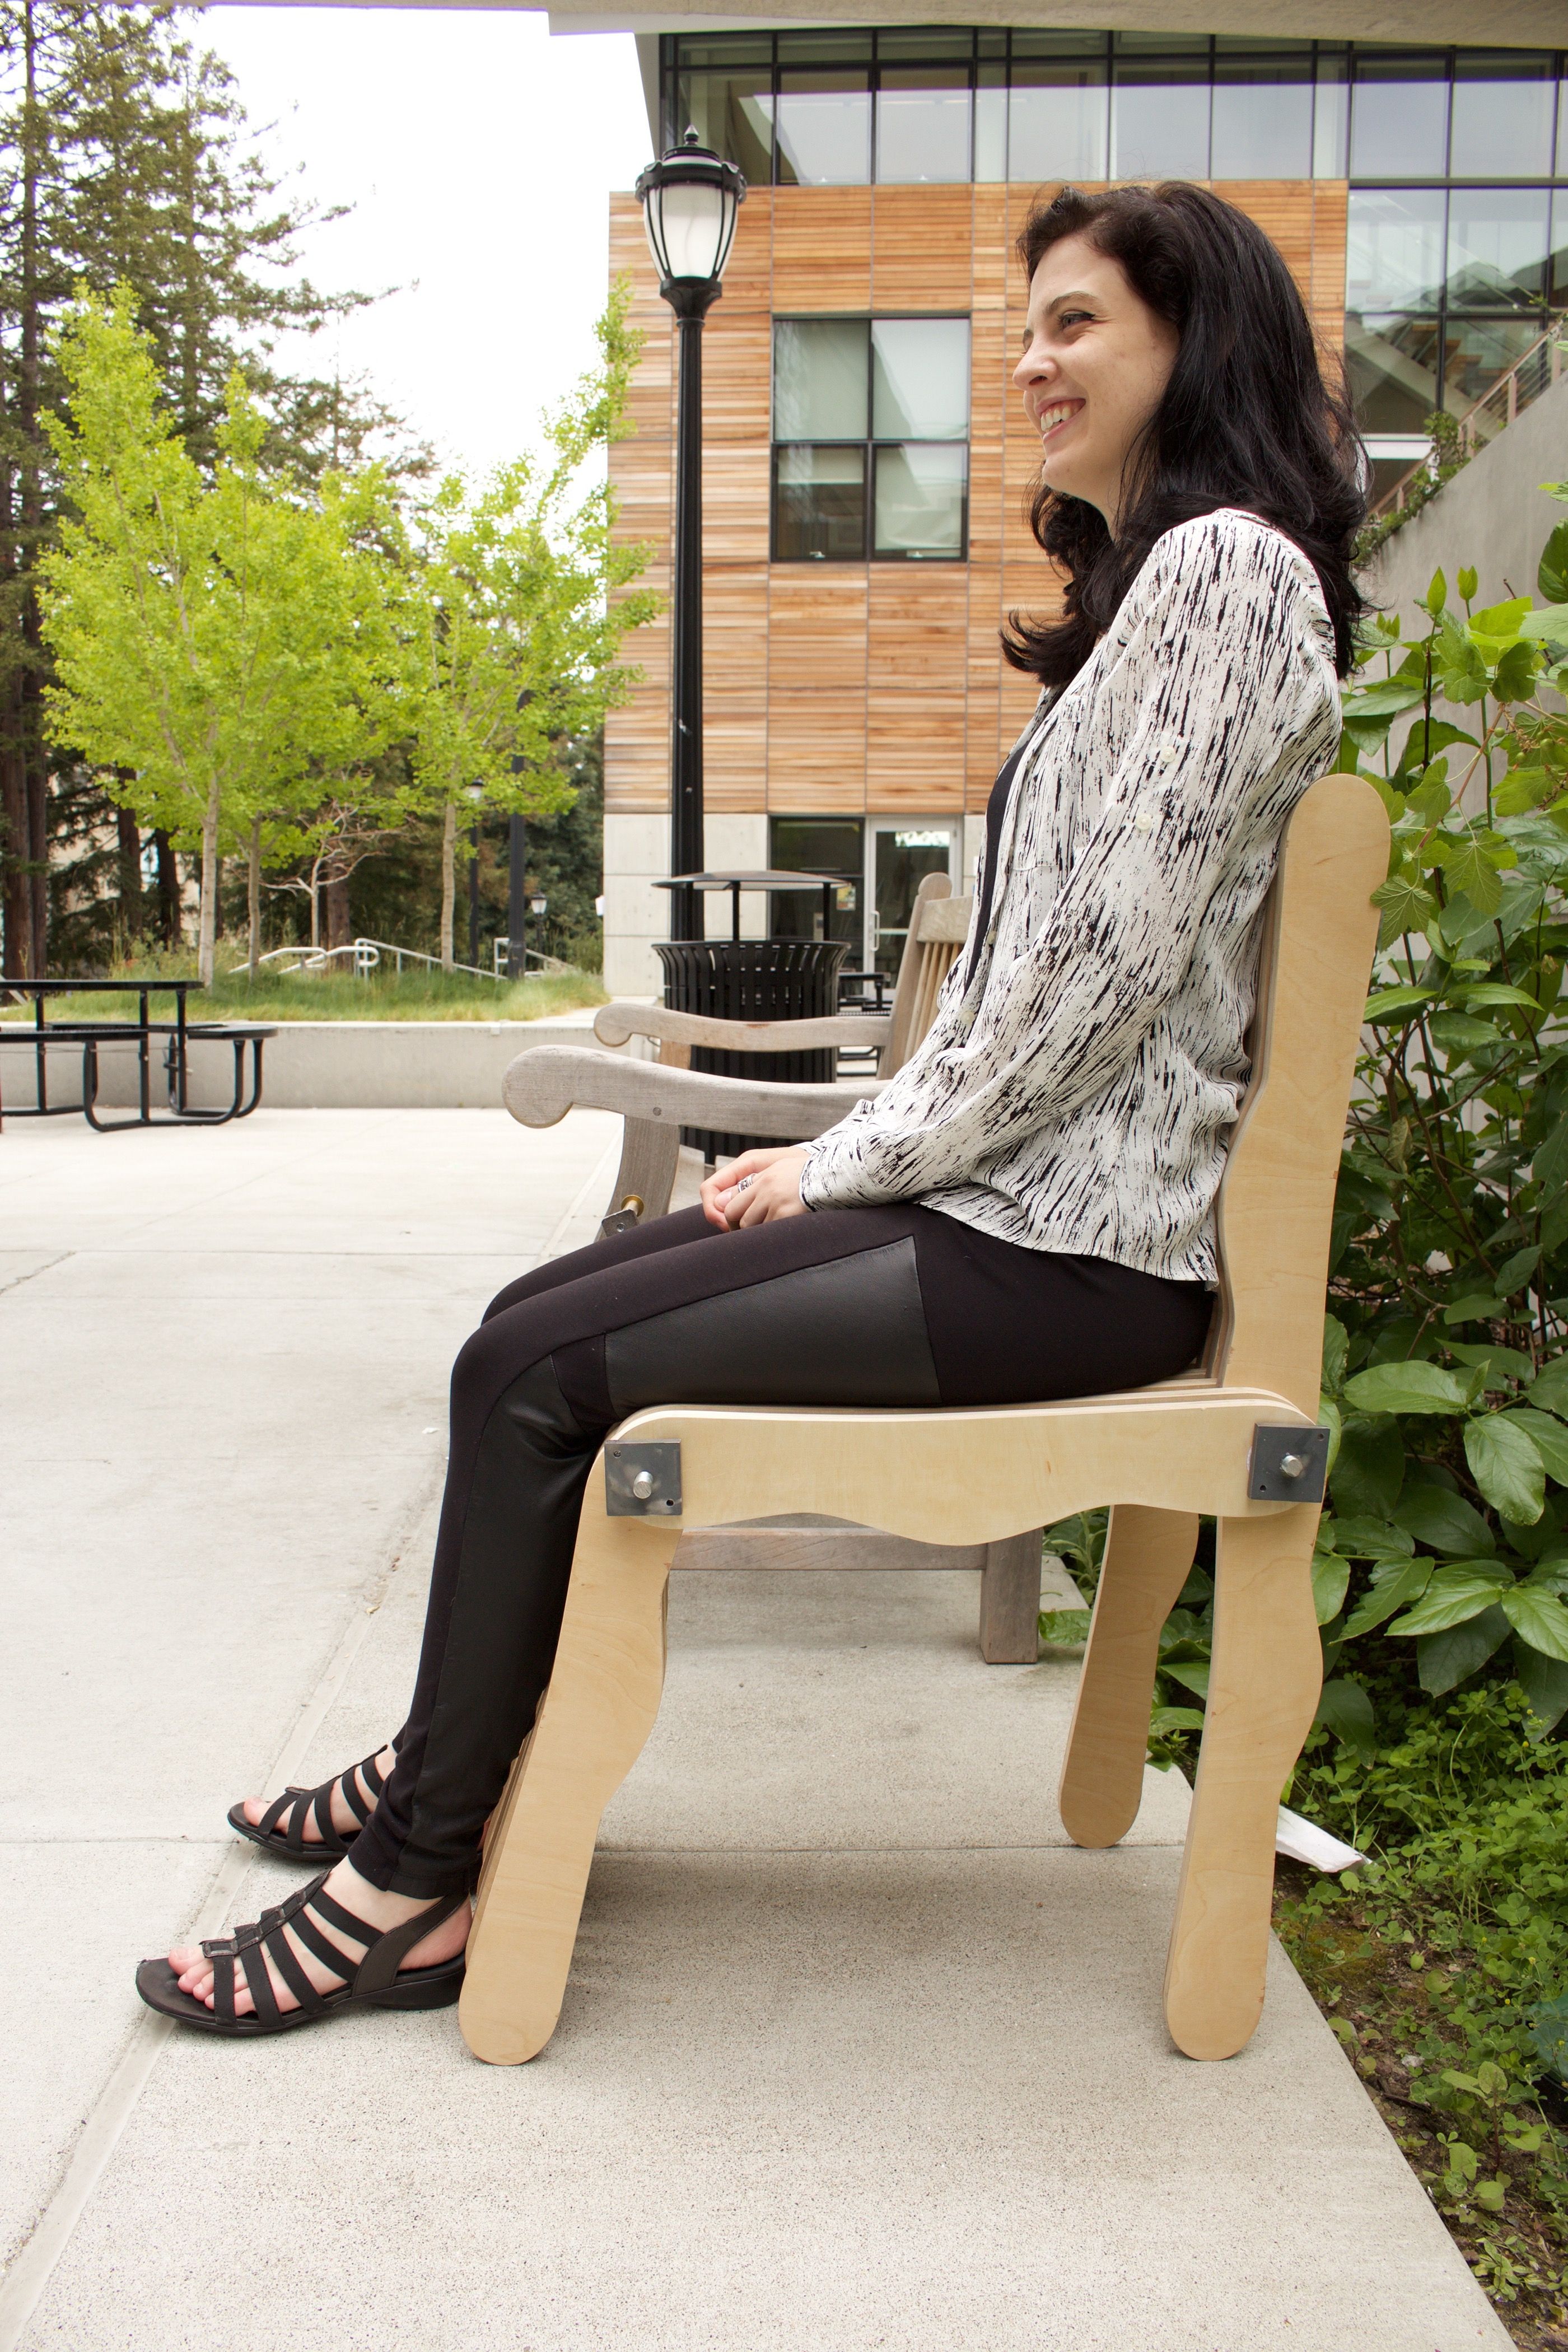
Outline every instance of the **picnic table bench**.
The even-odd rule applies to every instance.
[[[0,1024],[0,1044],[33,1056],[36,1101],[9,1109],[12,1118],[57,1117],[80,1111],[100,1133],[159,1125],[216,1125],[249,1115],[261,1100],[263,1045],[276,1028],[249,1023],[189,1021],[186,999],[205,983],[185,979],[46,979],[26,976],[0,982],[15,995],[34,1000],[34,1018],[30,1026]],[[100,1047],[105,1045],[135,1044],[138,1062],[138,1104],[131,1117],[105,1119],[99,1115]],[[233,1086],[227,1107],[195,1108],[189,1102],[189,1048],[195,1044],[227,1044],[233,1052]],[[136,997],[137,1018],[47,1021],[45,1005],[50,997],[82,994]],[[49,1103],[48,1058],[51,1049],[80,1050],[80,1101]],[[166,1079],[167,1109],[154,1116],[152,1098],[152,1048],[157,1039],[164,1040],[163,1065]],[[150,1018],[150,1000],[156,994],[175,996],[175,1015],[173,1021]],[[250,1049],[249,1085],[246,1087],[246,1047]]]

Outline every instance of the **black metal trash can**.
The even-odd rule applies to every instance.
[[[836,1013],[837,975],[850,948],[846,940],[787,940],[654,941],[665,973],[665,1002],[668,1008],[730,1020],[780,1021],[829,1016]],[[692,1048],[692,1068],[731,1076],[800,1082],[832,1082],[837,1073],[837,1053],[832,1047],[795,1054],[736,1054],[715,1049]],[[778,1139],[682,1129],[681,1142],[701,1151],[705,1161],[778,1142]]]

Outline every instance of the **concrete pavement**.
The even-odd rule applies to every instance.
[[[0,2346],[90,2352],[578,2352],[578,2347],[1049,2352],[1451,2352],[1508,2341],[1282,1955],[1260,2034],[1237,2061],[1198,2067],[1172,2053],[1159,2020],[1159,1982],[1185,1805],[1181,1782],[1153,1775],[1134,1836],[1111,1855],[1068,1848],[1051,1801],[1075,1668],[984,1668],[974,1653],[975,1578],[946,1573],[675,1576],[668,1696],[650,1746],[608,1813],[561,2032],[531,2067],[490,2071],[466,2058],[452,2015],[355,2018],[263,2048],[214,2043],[144,2021],[130,1988],[136,1957],[275,1900],[298,1876],[227,1838],[223,1811],[243,1790],[318,1777],[374,1746],[400,1717],[416,1645],[441,1465],[446,1370],[457,1344],[501,1281],[591,1232],[614,1172],[618,1121],[584,1113],[541,1135],[490,1112],[266,1112],[233,1129],[96,1138],[71,1120],[0,1136],[0,1569],[5,1592],[0,1849],[11,1935],[0,1954],[5,2063],[0,2102]]]

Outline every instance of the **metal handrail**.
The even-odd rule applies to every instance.
[[[1564,366],[1564,340],[1568,319],[1559,318],[1521,356],[1512,368],[1457,420],[1458,447],[1467,461],[1562,377]],[[1396,509],[1414,480],[1432,467],[1435,446],[1408,469],[1369,513],[1369,520],[1377,520]]]
[[[361,936],[346,945],[331,949],[289,946],[268,951],[257,960],[259,965],[279,963],[280,959],[294,958],[295,961],[280,966],[284,974],[318,973],[330,968],[335,959],[353,958],[355,977],[365,977],[379,965],[384,956],[394,957],[395,971],[401,975],[405,961],[437,969],[452,970],[497,981],[504,980],[506,974],[459,962],[443,965],[440,956]],[[234,977],[250,969],[248,961],[231,968],[225,977]],[[569,969],[552,959],[539,958],[541,963],[563,971]]]

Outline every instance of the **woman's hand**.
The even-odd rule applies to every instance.
[[[701,1204],[709,1222],[720,1230],[755,1225],[776,1219],[808,1213],[799,1189],[807,1157],[805,1150],[793,1146],[748,1150],[707,1179],[700,1189]]]

